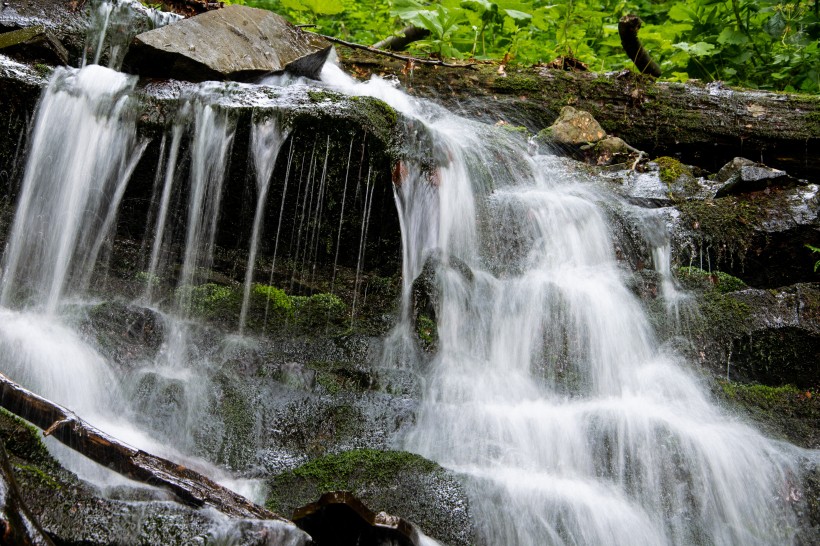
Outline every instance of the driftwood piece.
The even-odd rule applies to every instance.
[[[625,15],[619,20],[618,29],[623,49],[641,73],[657,77],[661,77],[661,70],[658,64],[653,60],[640,41],[638,37],[638,31],[643,23],[637,15]]]
[[[430,35],[430,30],[423,28],[410,25],[402,29],[400,35],[391,36],[376,43],[371,47],[378,49],[384,49],[394,51],[399,51],[403,50],[411,43],[425,38]]]
[[[124,444],[85,422],[69,410],[31,392],[17,384],[4,375],[0,373],[0,406],[42,429],[49,435],[94,461],[131,479],[170,490],[184,503],[197,507],[209,505],[229,516],[243,518],[287,521],[272,512],[221,486],[204,476],[190,469]]]
[[[36,521],[28,511],[22,500],[8,460],[4,446],[0,443],[0,544],[4,544],[19,546],[54,546],[52,541],[42,530]]]
[[[658,82],[634,73],[598,74],[590,72],[569,72],[541,66],[527,67],[507,66],[505,75],[498,74],[498,65],[477,64],[470,71],[418,65],[408,74],[403,63],[363,51],[337,48],[343,65],[349,72],[364,76],[368,74],[395,75],[412,94],[437,100],[455,111],[493,124],[502,121],[538,132],[555,122],[562,107],[568,105],[590,112],[607,133],[618,137],[652,157],[670,155],[714,173],[734,157],[743,156],[786,171],[791,175],[815,181],[820,181],[820,97],[814,96],[728,88],[720,84]]]
[[[338,546],[354,545],[363,546],[389,543],[398,546],[418,546],[420,542],[419,534],[414,526],[402,518],[382,512],[375,513],[349,491],[334,491],[323,494],[319,500],[297,509],[293,515],[294,523],[309,534],[318,545],[331,544]]]

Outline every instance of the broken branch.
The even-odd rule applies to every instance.
[[[0,373],[0,406],[39,427],[61,442],[94,461],[136,481],[168,489],[184,502],[195,507],[209,505],[229,516],[243,518],[287,521],[279,516],[216,483],[195,471],[127,445],[85,422],[69,410],[29,391]]]
[[[448,63],[441,60],[425,59],[402,55],[379,49],[373,47],[355,43],[324,35],[319,35],[331,42],[355,49],[363,50],[380,55],[404,61],[409,61],[418,64],[441,66],[451,68],[464,68],[474,66],[476,63],[456,64]]]
[[[619,34],[623,48],[629,57],[641,73],[657,77],[661,77],[661,70],[659,66],[651,57],[642,45],[637,35],[642,23],[641,19],[635,15],[627,15],[620,18],[618,26]]]

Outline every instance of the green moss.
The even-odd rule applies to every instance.
[[[333,395],[343,391],[360,392],[378,387],[377,381],[368,371],[358,367],[353,363],[341,361],[310,361],[307,366],[316,371],[316,382]]]
[[[692,176],[691,170],[685,165],[678,160],[670,157],[665,156],[655,159],[654,161],[659,167],[659,176],[661,181],[668,185],[672,185],[674,183],[682,176]]]
[[[9,454],[30,462],[40,465],[52,466],[56,464],[42,442],[39,430],[4,409],[0,408],[0,439],[4,442]]]
[[[746,325],[750,315],[750,309],[748,305],[727,295],[721,294],[714,290],[704,295],[701,300],[700,311],[706,322],[705,327],[711,330],[718,329],[721,336],[729,336],[740,335],[746,331]]]
[[[277,314],[284,316],[292,316],[293,312],[293,302],[291,297],[282,290],[273,286],[261,284],[254,284],[252,288],[253,294],[262,298],[266,301],[269,310]]]
[[[437,334],[437,323],[426,315],[418,315],[416,322],[416,331],[420,339],[427,349],[434,347],[437,342],[438,337]]]
[[[702,269],[695,267],[680,267],[678,270],[678,278],[682,280],[684,285],[688,288],[712,288],[722,294],[741,290],[747,288],[747,284],[738,278],[723,272],[719,271],[708,272]]]
[[[338,93],[326,90],[314,89],[310,89],[307,93],[312,102],[319,102],[328,101],[337,102],[343,100],[344,96]]]
[[[291,471],[279,475],[273,480],[270,494],[266,502],[267,508],[285,513],[289,512],[288,508],[316,500],[322,494],[329,491],[346,490],[355,492],[361,488],[387,487],[394,483],[398,474],[407,472],[420,473],[428,473],[440,471],[440,467],[435,463],[415,454],[398,451],[385,451],[370,449],[362,449],[328,455],[315,459]],[[296,500],[289,495],[299,488]]]
[[[219,405],[219,413],[225,426],[220,447],[216,456],[217,462],[224,464],[233,469],[243,468],[251,458],[254,444],[253,438],[254,414],[242,393],[232,384],[228,377],[231,372],[229,371],[225,374],[221,374],[218,380],[221,385],[222,394]]]
[[[746,414],[764,427],[767,433],[783,437],[798,445],[816,448],[820,439],[820,407],[819,392],[815,389],[800,389],[792,385],[772,387],[760,384],[744,384],[728,381],[719,381],[718,386],[718,394],[732,406]]]
[[[692,228],[700,237],[701,251],[713,250],[717,263],[737,256],[742,261],[751,247],[755,224],[764,212],[755,202],[734,196],[712,200],[690,200],[679,204],[682,224]]]
[[[178,293],[181,300],[188,303],[188,307],[191,313],[206,318],[213,318],[237,313],[241,300],[241,295],[237,288],[213,283],[206,283],[201,285],[179,288]]]
[[[13,464],[14,468],[30,477],[34,482],[53,490],[58,490],[62,488],[61,484],[55,480],[47,473],[38,467],[36,466],[25,464]]]
[[[536,93],[541,89],[541,84],[538,79],[530,76],[523,76],[509,75],[506,77],[500,77],[495,79],[491,85],[494,90],[502,93],[513,94],[523,94]]]

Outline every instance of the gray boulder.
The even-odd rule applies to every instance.
[[[715,194],[715,198],[764,190],[771,187],[778,187],[783,188],[806,184],[806,182],[790,176],[784,171],[772,168],[762,164],[743,158],[734,158],[732,161],[723,166],[717,174],[716,180],[723,183],[717,190]]]
[[[207,12],[137,36],[125,59],[126,67],[144,76],[172,78],[193,81],[218,80],[247,80],[267,74],[286,71],[298,75],[316,79],[332,47],[329,43],[317,35],[305,32],[293,26],[283,18],[269,11],[237,5]]]

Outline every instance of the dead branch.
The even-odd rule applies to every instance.
[[[208,478],[188,468],[129,446],[88,424],[68,409],[39,396],[17,384],[4,375],[0,373],[0,406],[39,427],[61,442],[94,461],[134,480],[170,490],[184,503],[197,507],[209,505],[229,516],[253,519],[286,520],[241,496],[217,484]]]
[[[392,51],[399,51],[403,50],[411,43],[425,38],[430,35],[430,31],[424,28],[409,25],[402,30],[400,35],[391,36],[376,43],[371,47],[378,49],[384,49]]]
[[[385,56],[396,59],[417,64],[440,66],[451,68],[467,68],[475,65],[477,63],[453,64],[440,60],[416,58],[409,56],[401,55],[369,46],[355,43],[324,35],[319,35],[327,40],[350,48],[364,50],[379,55]]]
[[[642,45],[637,35],[642,23],[641,19],[635,15],[625,15],[619,21],[618,28],[622,46],[629,57],[641,73],[647,74],[657,77],[661,77],[661,70],[659,66],[651,57]]]

